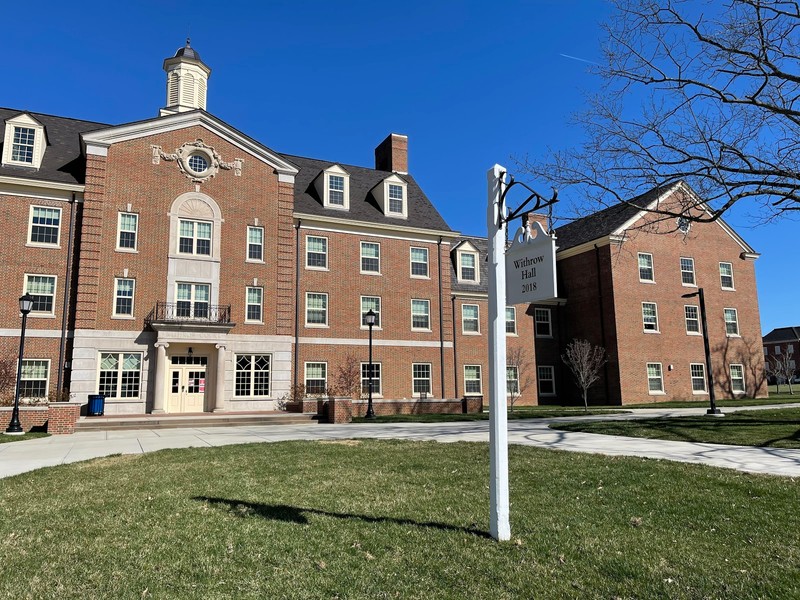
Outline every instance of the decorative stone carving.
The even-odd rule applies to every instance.
[[[192,142],[188,142],[177,148],[175,152],[170,154],[164,152],[160,145],[151,145],[153,164],[160,164],[160,160],[175,161],[183,174],[193,182],[202,183],[216,176],[219,170],[233,170],[235,176],[241,176],[244,160],[236,157],[232,162],[226,162],[213,147],[207,145],[200,138]],[[197,164],[204,164],[205,168],[198,170]],[[191,159],[193,156],[198,158],[193,166]]]

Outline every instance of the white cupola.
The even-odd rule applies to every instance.
[[[173,57],[164,60],[163,68],[167,75],[167,100],[166,107],[161,109],[160,116],[199,109],[206,109],[207,82],[211,70],[200,58],[199,54],[190,46],[190,39],[187,38],[185,47],[179,48]]]

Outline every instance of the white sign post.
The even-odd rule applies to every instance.
[[[555,237],[548,235],[539,222],[534,222],[528,231],[520,227],[515,234],[511,246],[507,249],[505,261],[506,293],[508,304],[533,303],[557,297],[555,270],[556,256]]]
[[[489,268],[488,276],[489,292],[489,390],[490,425],[490,534],[498,541],[510,541],[509,500],[508,457],[506,398],[506,339],[505,318],[506,296],[505,243],[505,211],[501,202],[501,195],[505,186],[505,169],[497,164],[487,172],[488,186],[488,209],[487,213]]]

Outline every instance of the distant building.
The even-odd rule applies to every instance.
[[[800,326],[784,327],[774,329],[764,336],[762,341],[765,360],[773,360],[782,358],[784,356],[788,355],[788,366],[793,369],[796,375],[800,375],[800,370],[797,369],[797,356],[800,351]]]

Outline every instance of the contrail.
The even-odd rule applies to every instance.
[[[590,64],[599,65],[599,63],[592,61],[573,56],[561,53],[559,53],[560,56],[573,60],[574,60]]]

